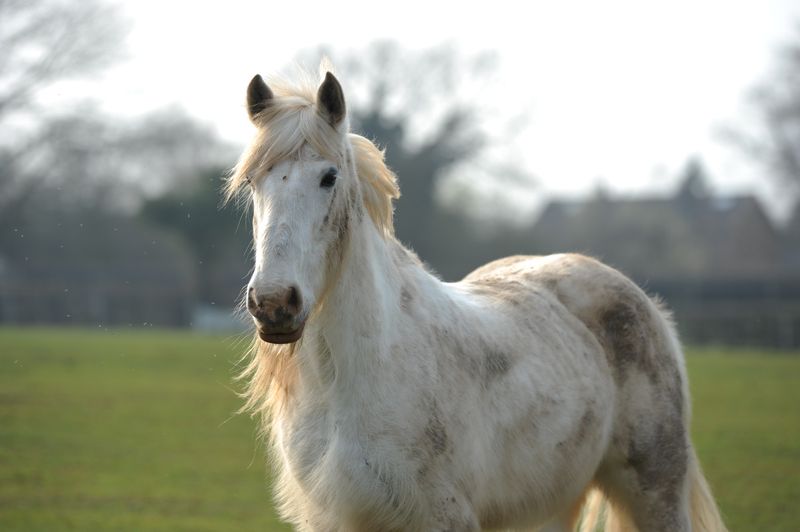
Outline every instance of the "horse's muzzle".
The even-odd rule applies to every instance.
[[[295,342],[301,337],[305,323],[305,318],[302,314],[302,301],[299,291],[296,287],[292,286],[285,290],[273,292],[268,294],[258,294],[252,286],[248,291],[247,307],[254,319],[259,336],[265,342],[280,344]]]

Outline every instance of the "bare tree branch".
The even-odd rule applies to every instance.
[[[800,24],[798,24],[793,41],[780,51],[774,70],[771,76],[756,88],[749,100],[756,115],[756,121],[753,128],[724,130],[724,137],[741,148],[749,155],[766,166],[777,180],[800,193]]]
[[[95,0],[83,0],[79,2],[68,2],[64,0],[6,0],[0,3],[0,48],[3,52],[0,56],[0,124],[10,113],[37,109],[36,95],[42,90],[59,81],[79,78],[96,73],[121,57],[127,25],[115,7]]]
[[[98,0],[71,2],[67,0],[0,0],[0,209],[5,220],[29,203],[51,179],[41,169],[41,160],[48,149],[57,150],[55,140],[56,130],[49,127],[55,112],[40,100],[43,91],[62,81],[78,79],[98,72],[122,56],[126,24],[116,7]],[[34,127],[24,133],[16,126],[20,119]]]

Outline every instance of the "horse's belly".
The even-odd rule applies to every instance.
[[[528,438],[520,437],[504,444],[501,451],[495,454],[496,459],[486,462],[485,467],[489,472],[485,480],[482,500],[476,502],[476,509],[483,526],[487,528],[501,528],[542,524],[568,509],[582,494],[594,475],[603,457],[607,444],[608,428],[599,425],[590,429],[578,429],[559,438],[539,437],[534,434],[528,434]],[[611,425],[603,420],[602,424]]]
[[[506,474],[497,476],[487,484],[495,487],[492,494],[485,502],[483,506],[490,509],[495,521],[502,517],[494,526],[530,525],[544,523],[571,506],[584,491],[592,478],[602,458],[603,452],[597,447],[587,447],[567,450],[566,445],[553,453],[553,449],[544,449],[540,452],[520,452],[506,461],[500,469]]]
[[[612,378],[600,371],[598,366],[590,362],[563,372],[559,376],[538,374],[537,385],[529,386],[530,376],[511,382],[504,392],[508,410],[516,414],[496,414],[485,419],[495,421],[483,429],[483,437],[476,437],[483,447],[479,454],[485,457],[479,468],[486,473],[477,506],[484,526],[493,528],[536,524],[548,521],[555,515],[566,511],[581,495],[593,477],[608,448],[614,413],[614,386]]]

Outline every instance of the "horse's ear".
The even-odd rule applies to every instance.
[[[273,94],[271,90],[267,85],[259,74],[256,74],[250,82],[247,89],[247,103],[248,113],[251,120],[255,121],[257,115],[267,107],[273,98]]]
[[[327,72],[324,80],[318,90],[317,97],[317,103],[320,114],[334,127],[338,126],[345,118],[346,110],[344,96],[341,85],[331,72]]]

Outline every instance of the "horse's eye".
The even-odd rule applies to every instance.
[[[331,167],[323,176],[320,183],[320,186],[326,188],[331,188],[335,183],[337,178],[338,172],[337,168]]]

